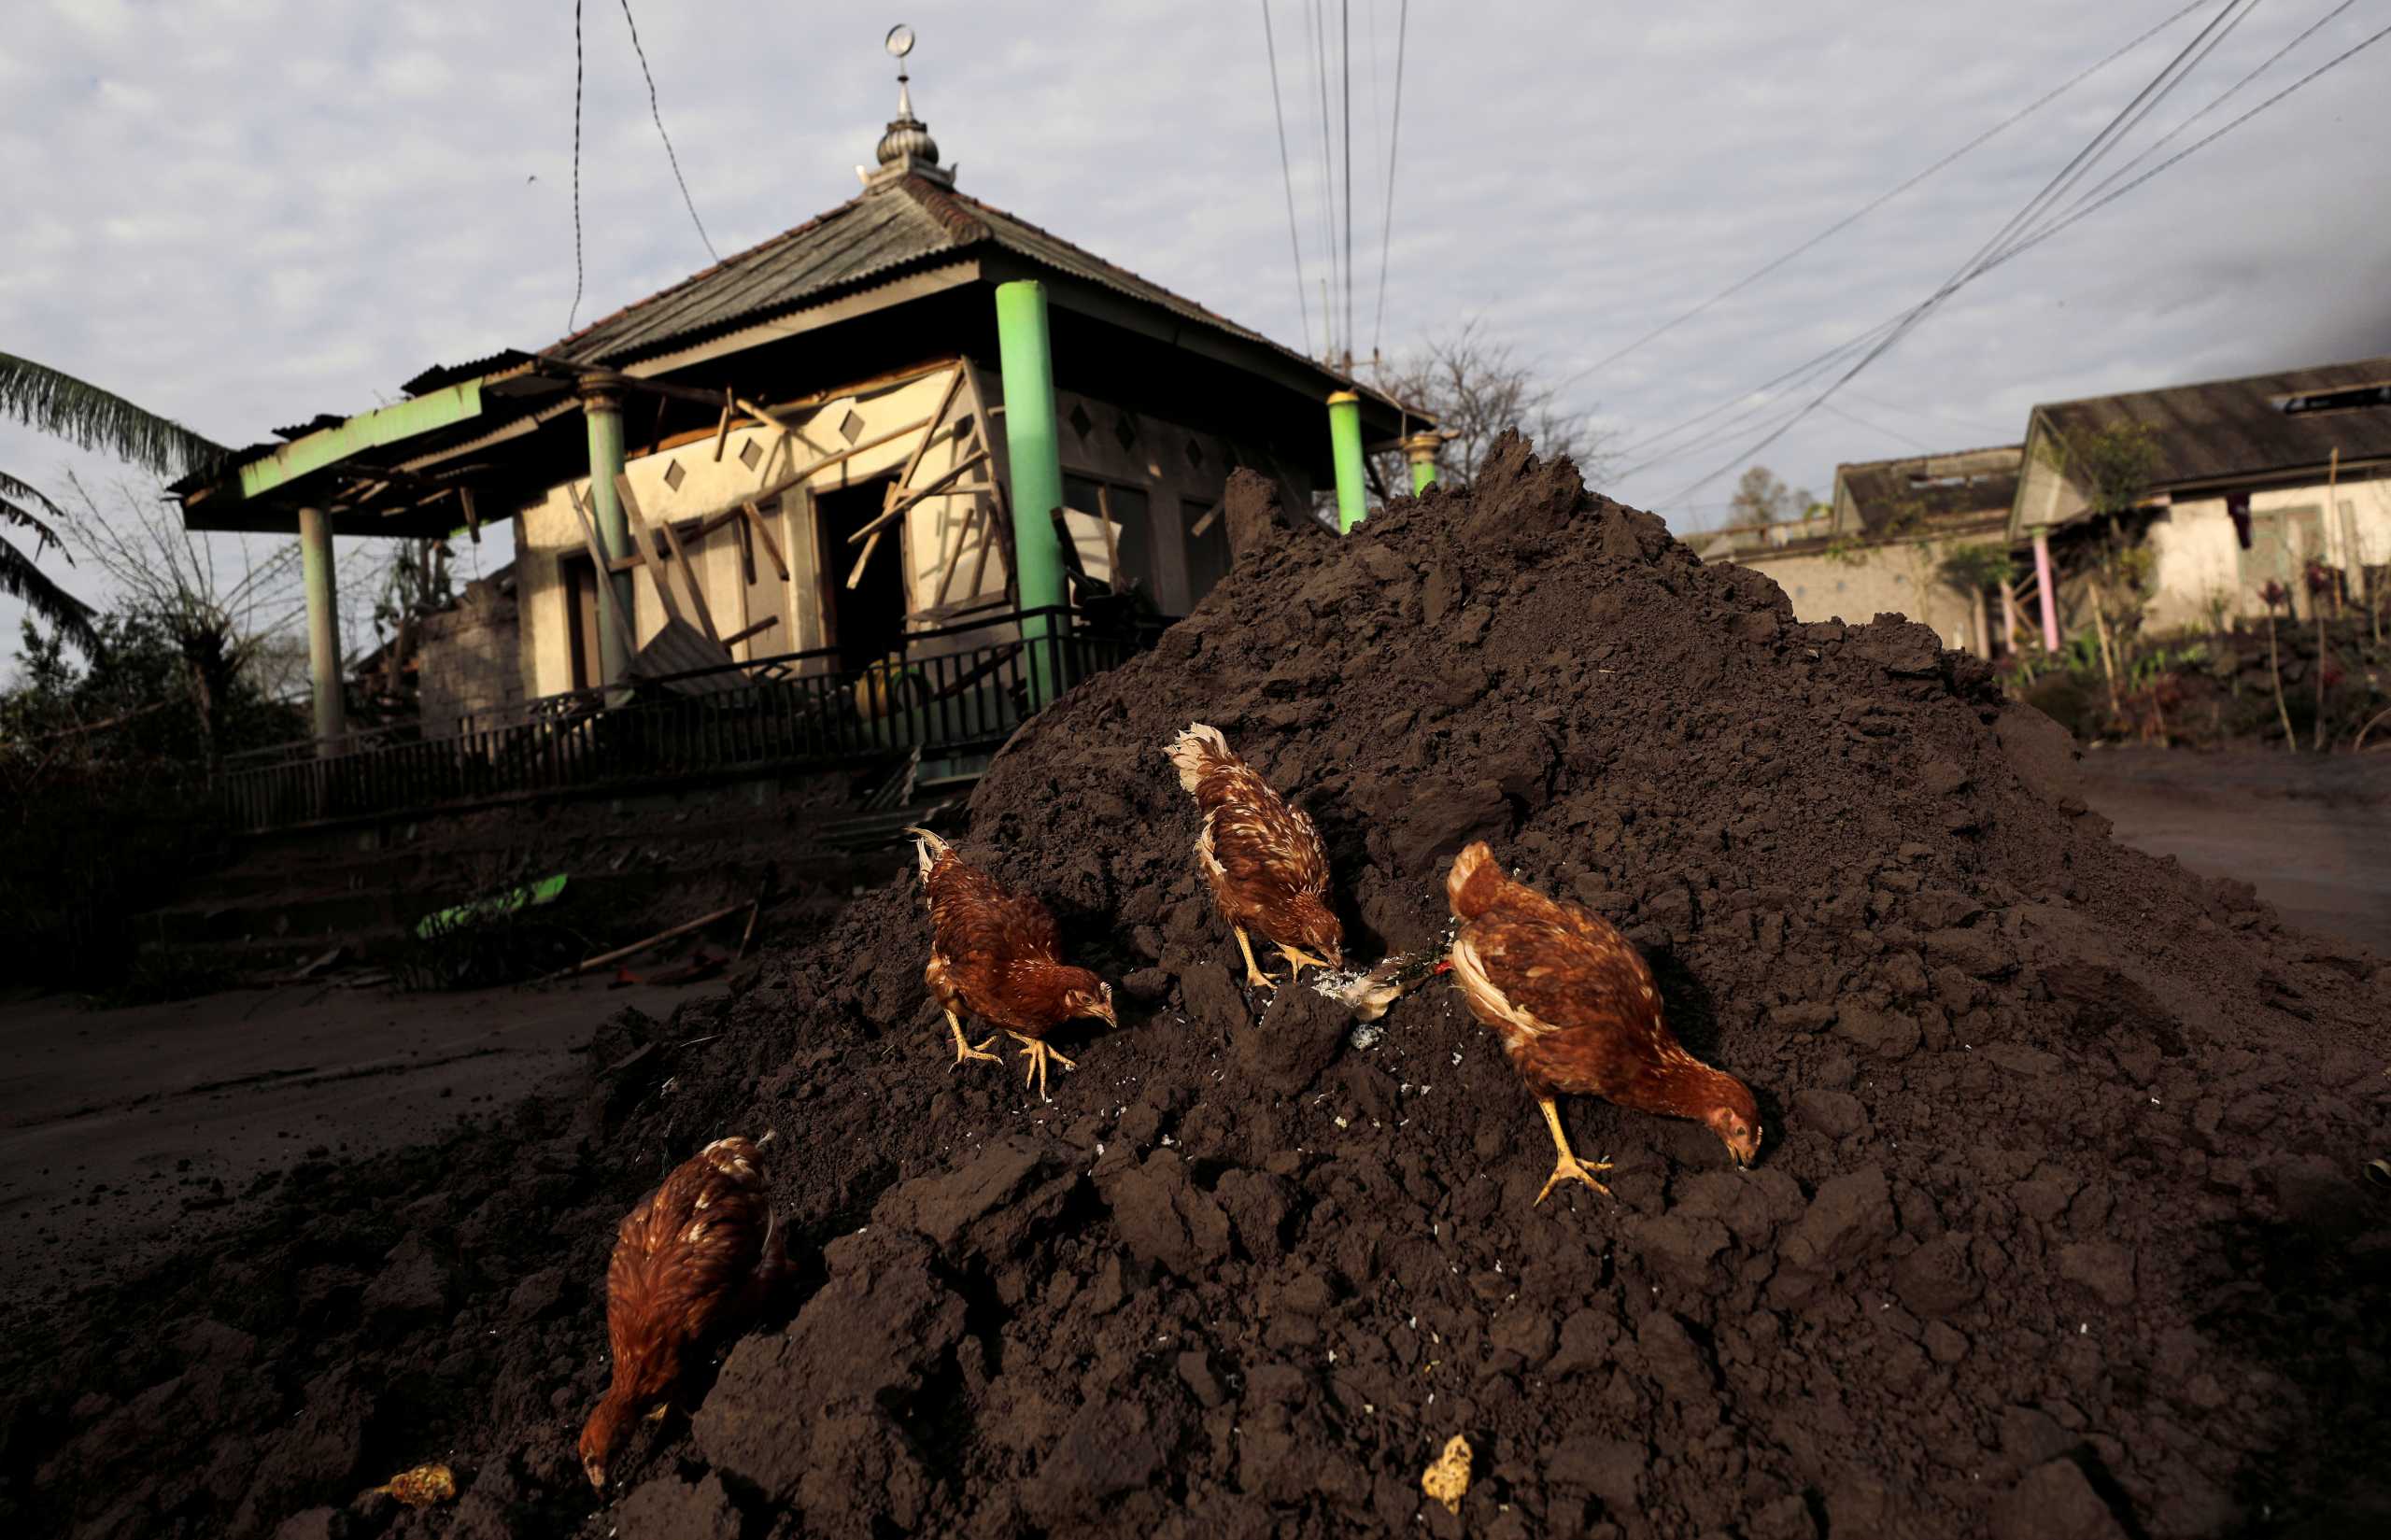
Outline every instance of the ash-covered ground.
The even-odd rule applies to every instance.
[[[927,929],[910,877],[855,902],[833,927],[662,1022],[621,1015],[598,1029],[586,1089],[528,1102],[501,1125],[391,1159],[302,1166],[272,1215],[159,1269],[13,1321],[0,1496],[42,1533],[380,1535],[1351,1534],[2092,1537],[2380,1533],[2391,1307],[2391,1198],[2362,1179],[2391,1124],[2391,977],[2374,957],[2284,929],[2252,893],[2119,848],[2081,800],[2067,737],[1916,625],[1798,625],[1765,577],[1698,562],[1652,518],[1602,500],[1513,440],[1474,492],[1396,503],[1343,542],[1284,530],[1143,659],[1082,687],[1010,744],[976,794],[957,848],[1054,906],[1078,959],[1118,982],[1124,1025],[1058,1035],[1080,1067],[1035,1105],[1013,1068],[960,1067],[920,978]],[[1613,1159],[1613,1201],[1577,1188],[1534,1208],[1551,1146],[1499,1050],[1440,982],[1396,1003],[1370,1048],[1311,990],[1252,997],[1190,861],[1197,818],[1160,751],[1189,720],[1208,721],[1323,827],[1356,954],[1429,945],[1443,931],[1442,867],[1477,837],[1531,881],[1607,914],[1645,950],[1687,1046],[1753,1086],[1770,1130],[1758,1168],[1735,1171],[1707,1131],[1575,1099],[1563,1110],[1579,1152]],[[621,1490],[594,1496],[571,1447],[606,1377],[601,1279],[615,1221],[664,1171],[715,1136],[773,1129],[765,1158],[807,1260],[801,1287],[618,1463]],[[460,1501],[417,1514],[360,1490],[435,1458],[458,1467]],[[1419,1474],[1456,1432],[1478,1451],[1459,1516],[1422,1498]]]

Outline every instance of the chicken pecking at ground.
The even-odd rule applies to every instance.
[[[959,1018],[967,1015],[991,1022],[1021,1043],[1031,1064],[1024,1084],[1034,1083],[1044,1100],[1049,1060],[1072,1069],[1076,1064],[1044,1043],[1045,1033],[1073,1018],[1093,1018],[1118,1027],[1110,986],[1092,971],[1063,963],[1059,929],[1048,910],[1033,897],[1010,893],[991,877],[962,860],[945,841],[923,828],[909,828],[915,837],[924,893],[931,921],[932,941],[924,980],[946,1014],[960,1064],[969,1058],[998,1062],[997,1055],[984,1052],[995,1037],[975,1047],[968,1044]]]
[[[1761,1144],[1761,1129],[1753,1095],[1740,1081],[1691,1056],[1666,1025],[1648,968],[1631,943],[1604,920],[1572,904],[1556,901],[1506,876],[1482,841],[1462,851],[1447,877],[1448,897],[1458,928],[1451,953],[1452,973],[1473,1014],[1495,1032],[1548,1123],[1559,1157],[1536,1202],[1565,1179],[1608,1193],[1592,1173],[1610,1168],[1606,1160],[1584,1166],[1570,1151],[1554,1098],[1558,1093],[1597,1095],[1627,1109],[1702,1121],[1719,1137],[1738,1165],[1750,1165]]]
[[[1274,989],[1276,982],[1257,967],[1248,932],[1256,929],[1289,961],[1292,981],[1306,965],[1331,969],[1342,967],[1342,925],[1327,900],[1331,869],[1317,827],[1305,812],[1288,803],[1231,750],[1219,729],[1198,723],[1182,731],[1166,752],[1184,789],[1195,797],[1205,816],[1196,850],[1222,916],[1232,927],[1248,968],[1248,983]]]
[[[755,1320],[786,1268],[758,1153],[758,1142],[736,1136],[714,1141],[676,1169],[621,1222],[607,1278],[607,1307],[614,1379],[579,1436],[579,1452],[591,1485],[603,1491],[608,1462],[636,1419],[662,1417],[691,1355],[724,1340]]]

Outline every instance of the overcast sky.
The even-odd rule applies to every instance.
[[[1382,319],[1378,280],[1400,0],[1272,3],[1310,318],[1300,316],[1260,3],[815,5],[632,0],[667,127],[713,245],[727,255],[844,200],[895,103],[885,28],[915,27],[914,99],[967,191],[1295,346],[1321,345],[1323,148],[1310,17],[1327,32],[1332,116],[1342,114],[1339,25],[1351,15],[1356,349],[1396,352],[1471,320],[1561,381],[1810,237],[2179,9],[2182,0],[1957,6],[1861,1],[1410,5]],[[0,346],[80,374],[236,446],[319,412],[352,413],[392,400],[420,368],[561,336],[576,286],[571,195],[574,45],[572,0],[358,6],[306,0],[16,0],[0,48],[0,174],[15,193],[0,241]],[[1749,445],[1802,396],[1603,487],[1688,528],[1720,522],[1734,472],[1754,458],[1823,495],[1838,461],[2016,441],[2031,403],[2391,352],[2391,261],[2380,152],[2389,40],[1955,297],[1823,409],[1755,455]],[[1732,399],[1922,300],[1986,242],[2221,8],[2215,0],[1818,249],[1567,389],[1565,401],[1628,446]],[[586,321],[709,261],[673,183],[617,0],[587,0],[582,168]],[[2087,188],[2332,10],[2336,0],[2265,0],[2088,180]],[[2146,167],[2391,22],[2391,0],[2357,0]],[[0,426],[0,465],[57,491],[75,458],[50,441]],[[0,600],[0,671],[18,650],[16,606]],[[53,568],[72,589],[106,600],[87,569]]]

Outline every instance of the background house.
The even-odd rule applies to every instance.
[[[2107,488],[2129,536],[2144,544],[2154,558],[2147,624],[2153,629],[2212,625],[2220,619],[2264,614],[2266,585],[2279,582],[2306,609],[2304,572],[2311,561],[2337,570],[2351,597],[2363,600],[2384,581],[2391,544],[2391,357],[2309,369],[2037,405],[2030,419],[2025,461],[2006,534],[2015,544],[2045,542],[2059,574],[2059,625],[2063,633],[2083,623],[2079,572],[2101,526],[2103,465],[2115,466],[2119,448],[2140,443],[2140,454],[2126,453],[2125,484]],[[2113,450],[2105,457],[2086,451],[2105,442]]]
[[[2011,445],[1837,466],[1832,498],[1823,515],[1799,520],[1734,528],[1694,538],[1695,549],[1707,560],[1732,560],[1765,572],[1783,587],[1799,619],[1866,621],[1880,613],[1898,613],[1932,627],[1949,645],[1990,657],[2006,649],[2001,615],[1980,590],[1954,581],[1944,565],[1954,552],[1972,546],[2006,547],[2005,529],[2018,477],[2020,448]]]

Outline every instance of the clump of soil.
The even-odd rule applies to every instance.
[[[2283,930],[2249,893],[2116,848],[2073,793],[2072,743],[1915,624],[1799,625],[1764,576],[1700,563],[1654,519],[1598,498],[1513,439],[1472,493],[1397,502],[1343,542],[1281,540],[1250,555],[1153,655],[1084,685],[1016,737],[976,792],[961,849],[1054,905],[1078,958],[1118,980],[1123,1028],[1059,1036],[1079,1067],[1035,1105],[1012,1067],[961,1067],[920,981],[927,929],[909,879],[860,898],[832,929],[665,1024],[620,1020],[600,1032],[587,1095],[400,1166],[311,1175],[276,1227],[99,1299],[56,1355],[17,1369],[1,1471],[34,1517],[96,1534],[210,1530],[348,1534],[1357,1533],[1815,1536],[2335,1534],[2382,1508],[2383,1378],[2391,1338],[2391,1205],[2359,1178],[2391,1111],[2391,978],[2375,959]],[[1252,996],[1189,861],[1196,818],[1160,750],[1191,719],[1213,723],[1326,831],[1355,955],[1434,943],[1450,854],[1482,837],[1529,880],[1610,915],[1648,954],[1679,1036],[1754,1086],[1771,1132],[1758,1168],[1740,1172],[1699,1125],[1565,1103],[1577,1149],[1612,1159],[1613,1201],[1576,1189],[1532,1207],[1551,1147],[1499,1050],[1440,982],[1396,1002],[1369,1048],[1309,989]],[[779,1199],[811,1261],[797,1294],[618,1463],[623,1491],[594,1499],[570,1446],[606,1374],[600,1280],[614,1219],[666,1169],[714,1136],[764,1131]],[[408,1514],[358,1490],[432,1458],[457,1466],[456,1506]],[[1419,1474],[1456,1433],[1477,1452],[1458,1516],[1423,1498]]]

